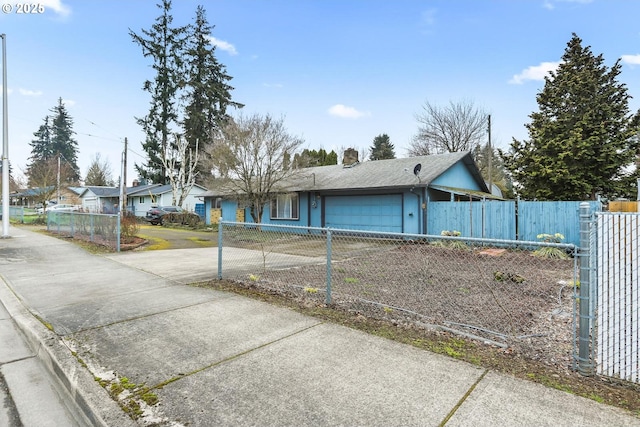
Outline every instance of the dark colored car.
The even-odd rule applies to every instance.
[[[181,208],[176,206],[161,206],[155,207],[147,211],[145,219],[153,225],[162,224],[162,218],[165,214],[170,213],[180,213],[185,211]]]

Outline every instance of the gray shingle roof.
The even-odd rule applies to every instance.
[[[284,191],[329,191],[352,190],[370,190],[429,186],[437,178],[457,163],[461,162],[466,165],[470,173],[474,177],[482,191],[488,192],[486,185],[478,169],[469,152],[458,152],[426,156],[362,162],[349,167],[341,165],[322,166],[300,169],[282,185]],[[207,192],[202,195],[208,197],[230,195],[234,192],[223,186]],[[416,164],[422,164],[418,179],[413,172]]]
[[[458,152],[435,155],[362,162],[349,167],[339,165],[325,166],[302,169],[300,174],[288,188],[293,191],[368,189],[382,189],[398,187],[427,186],[454,165],[462,160],[483,190],[487,190],[483,180],[469,152]],[[417,177],[413,172],[417,164],[421,164],[421,170]]]

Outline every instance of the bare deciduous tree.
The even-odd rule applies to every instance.
[[[29,166],[29,185],[35,190],[35,194],[34,198],[35,202],[46,206],[46,202],[52,199],[58,193],[59,183],[68,183],[76,174],[75,168],[64,162],[59,162],[57,158],[51,158],[47,160],[42,160],[34,163]]]
[[[452,102],[446,107],[439,107],[428,102],[423,105],[423,111],[415,116],[419,124],[418,131],[410,145],[408,152],[410,156],[415,156],[464,151],[471,151],[478,145],[485,141],[487,128],[487,113],[474,106],[473,102],[464,101],[456,103]]]
[[[198,156],[198,140],[196,140],[194,149],[191,149],[187,140],[180,135],[174,134],[174,143],[169,146],[162,161],[164,169],[167,171],[169,183],[172,189],[172,204],[176,206],[181,206],[195,184],[197,174]]]
[[[283,119],[276,120],[269,115],[263,116],[255,114],[250,116],[241,115],[228,121],[221,129],[220,134],[212,145],[213,172],[217,176],[224,178],[230,189],[238,199],[246,201],[249,205],[254,222],[260,223],[265,206],[275,194],[286,192],[285,181],[298,171],[290,167],[290,159],[303,143],[302,139],[287,133]]]

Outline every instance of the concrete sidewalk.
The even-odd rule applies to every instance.
[[[298,426],[415,426],[578,425],[583,426],[640,425],[640,420],[621,410],[543,386],[485,370],[469,364],[305,316],[289,310],[236,295],[186,286],[181,283],[217,278],[216,248],[127,253],[104,256],[92,256],[70,243],[19,228],[10,229],[11,238],[0,240],[0,300],[21,330],[30,338],[31,345],[45,347],[51,370],[56,373],[95,425],[123,426],[152,424],[171,426],[277,425]],[[129,419],[94,377],[116,384],[125,376],[130,383],[147,385],[158,398],[158,404],[145,409],[145,416],[135,422]]]

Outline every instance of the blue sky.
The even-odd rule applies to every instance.
[[[338,150],[350,147],[366,150],[378,134],[388,133],[399,157],[403,157],[418,126],[415,117],[426,101],[441,107],[453,102],[470,102],[492,115],[492,142],[506,149],[512,138],[525,139],[528,115],[537,110],[536,95],[543,86],[543,76],[558,63],[574,31],[610,67],[620,58],[623,65],[620,81],[628,85],[632,110],[640,109],[640,2],[621,0],[394,0],[173,0],[174,24],[182,25],[192,21],[198,3],[206,9],[218,58],[232,77],[233,99],[246,105],[243,114],[261,113],[283,118],[288,131],[305,139],[304,148]],[[147,114],[149,95],[141,90],[143,82],[154,77],[150,64],[127,32],[150,28],[160,11],[155,0],[41,0],[43,14],[17,14],[17,3],[4,2],[12,6],[10,13],[0,13],[0,33],[6,34],[9,132],[9,160],[17,173],[27,166],[32,136],[61,96],[73,120],[79,147],[78,163],[83,176],[96,152],[109,161],[115,178],[119,176],[124,137],[129,139],[127,184],[135,178],[132,164],[144,162],[143,135],[134,118]]]

